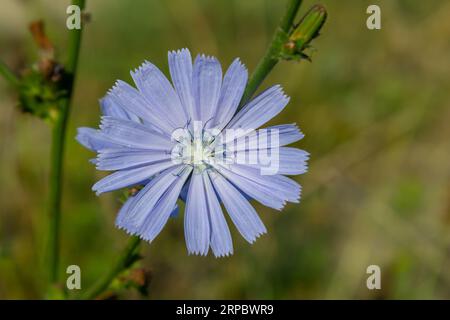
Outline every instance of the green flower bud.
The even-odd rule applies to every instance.
[[[308,48],[311,41],[318,36],[321,29],[327,18],[327,12],[324,6],[320,5],[314,5],[303,17],[293,29],[284,45],[282,54],[284,59],[310,59],[303,51]]]

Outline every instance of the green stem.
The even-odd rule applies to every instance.
[[[112,281],[123,271],[127,269],[132,261],[134,256],[141,241],[142,240],[134,235],[129,241],[127,245],[119,256],[117,260],[112,266],[108,273],[90,288],[82,295],[79,298],[83,300],[95,299],[97,297],[108,288]]]
[[[17,87],[20,85],[20,82],[18,78],[7,66],[7,65],[0,61],[0,73],[12,86]]]
[[[302,2],[302,0],[290,0],[287,7],[285,14],[282,18],[279,25],[276,30],[271,42],[265,54],[258,64],[250,77],[242,98],[239,109],[251,98],[266,77],[278,62],[282,47],[283,41],[293,25],[295,17]]]
[[[49,279],[51,283],[56,283],[58,280],[60,231],[61,211],[62,182],[65,138],[74,84],[78,61],[82,31],[82,29],[78,30],[69,30],[68,58],[65,69],[71,79],[68,91],[68,97],[62,101],[59,113],[55,116],[52,137],[49,189],[49,217],[50,221],[49,230]],[[73,0],[71,4],[78,5],[82,11],[85,6],[85,0]]]

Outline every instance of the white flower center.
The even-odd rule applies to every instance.
[[[172,160],[180,164],[182,163],[193,166],[194,170],[198,173],[203,171],[213,164],[216,159],[216,153],[214,139],[215,138],[205,133],[196,135],[195,137],[191,135],[184,135],[178,139],[176,144],[172,152]]]

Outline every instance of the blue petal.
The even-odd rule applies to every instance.
[[[142,238],[150,242],[157,236],[165,225],[168,219],[173,212],[173,208],[179,196],[180,191],[191,171],[190,167],[185,168],[185,172],[180,176],[178,178],[159,200],[155,207],[149,215],[140,231],[140,234]]]
[[[257,193],[264,190],[269,190],[272,194],[272,198],[282,199],[289,202],[299,202],[301,188],[299,184],[293,180],[282,175],[261,175],[260,170],[249,166],[234,164],[233,165],[229,165],[227,170],[233,172],[239,180],[232,179],[230,174],[230,181],[239,186],[240,180],[244,179],[252,183],[254,189],[253,193]],[[227,171],[224,171],[223,175],[226,175]],[[260,195],[257,199],[262,197],[264,195]],[[248,190],[241,189],[245,192]],[[220,169],[222,173],[224,169]]]
[[[94,129],[92,128],[82,127],[77,129],[77,133],[76,140],[82,145],[88,149],[93,151],[97,151],[106,148],[120,148],[120,146],[109,139],[109,137],[104,134],[99,130]]]
[[[121,225],[128,211],[131,204],[134,200],[135,196],[130,196],[125,202],[122,206],[116,218],[116,225]]]
[[[266,233],[266,229],[259,217],[254,209],[241,193],[229,182],[218,173],[211,171],[210,176],[215,189],[219,195],[231,219],[240,233],[248,242],[252,243],[262,234]]]
[[[117,221],[117,227],[124,229],[129,233],[135,234],[148,241],[152,241],[161,231],[173,211],[181,189],[192,169],[188,167],[183,168],[178,167],[165,171],[156,177],[137,194],[128,208],[127,212],[122,219]],[[177,174],[181,170],[183,170],[181,174]]]
[[[210,226],[208,214],[208,207],[203,183],[202,174],[196,174],[195,171],[190,180],[191,180],[189,187],[186,204],[184,226],[185,236],[187,248],[189,253],[192,254],[206,255],[208,253],[210,241]]]
[[[153,179],[135,196],[135,200],[130,207],[125,221],[128,226],[132,225],[136,228],[141,228],[146,218],[156,205],[160,198],[179,177],[178,173],[183,169],[180,165],[163,171]]]
[[[243,107],[231,121],[227,128],[238,129],[238,128],[247,129],[256,129],[274,117],[280,112],[282,111],[289,101],[289,99],[283,92],[280,86],[276,85],[264,91]]]
[[[168,53],[168,60],[169,66],[172,82],[175,88],[181,102],[188,116],[188,120],[194,118],[195,110],[195,102],[193,96],[192,80],[193,76],[192,58],[188,49],[182,49],[178,51],[173,51]]]
[[[202,120],[202,127],[211,121],[216,113],[217,105],[219,100],[222,80],[222,72],[220,62],[214,57],[207,57],[203,55],[199,55],[195,60],[193,74],[193,93],[196,107],[196,111],[194,115],[194,120]]]
[[[161,161],[166,161],[171,160],[171,154],[167,152],[163,151],[158,151],[138,149],[130,149],[105,149],[99,152],[96,163],[96,168],[99,170],[106,170],[111,171],[139,167],[153,163]]]
[[[298,141],[302,139],[303,139],[304,135],[299,129],[296,124],[285,124],[281,125],[278,125],[265,128],[267,130],[278,130],[279,136],[279,146],[284,146]]]
[[[295,124],[287,124],[283,125],[278,125],[265,128],[249,132],[245,136],[240,139],[228,139],[231,141],[226,141],[229,147],[229,151],[252,150],[264,148],[281,147],[295,142],[303,138],[304,136]],[[278,140],[276,146],[272,140],[272,136],[276,134],[278,135]],[[267,146],[261,146],[262,141],[267,141]]]
[[[307,162],[309,159],[309,153],[303,150],[295,148],[287,147],[282,147],[278,149],[279,153],[279,165],[278,174],[285,175],[298,175],[307,172],[308,167]]]
[[[232,165],[232,170],[237,173],[245,176],[256,182],[269,185],[281,196],[283,195],[287,202],[291,202],[298,203],[300,199],[301,190],[301,186],[295,181],[288,177],[284,176],[280,174],[274,175],[261,175],[260,170],[256,169],[243,165]]]
[[[262,174],[263,170],[267,170],[267,175],[277,174],[286,175],[297,175],[305,173],[307,170],[307,162],[309,158],[309,153],[301,149],[286,147],[280,147],[278,148],[254,150],[239,151],[235,152],[235,157],[242,159],[249,159],[253,153],[255,159],[259,157],[257,164],[250,163],[245,165],[250,167],[259,169]],[[263,157],[272,162],[267,164],[261,163]],[[271,163],[276,162],[278,163]]]
[[[128,198],[122,206],[116,218],[116,225],[118,226],[122,226],[124,225],[124,221],[129,210],[130,206],[135,199],[135,196],[129,196]],[[170,217],[175,217],[177,216],[179,212],[179,208],[177,203],[170,214]]]
[[[102,193],[111,191],[135,185],[153,176],[158,173],[176,165],[171,161],[165,161],[143,167],[118,171],[111,174],[98,181],[92,188],[98,195]]]
[[[140,122],[139,118],[135,115],[129,112],[124,109],[111,98],[110,96],[106,95],[105,97],[100,100],[100,105],[102,113],[105,116],[110,116],[118,119],[129,120],[136,122]]]
[[[169,81],[161,71],[155,66],[149,62],[145,62],[143,65],[133,72],[131,74],[138,89],[154,109],[160,110],[168,114],[175,127],[181,127],[185,125],[189,118],[186,111],[182,106],[179,98]]]
[[[286,202],[285,197],[274,190],[273,186],[266,184],[256,182],[243,175],[238,174],[221,166],[217,166],[216,169],[225,177],[231,182],[240,190],[245,193],[245,195],[258,201],[264,205],[272,208],[277,210],[281,210],[285,206]]]
[[[226,221],[222,211],[220,203],[218,199],[215,191],[211,183],[209,175],[205,173],[203,176],[203,180],[206,197],[208,206],[210,226],[211,228],[211,247],[214,254],[217,257],[227,256],[233,254],[233,247],[231,235]]]
[[[146,121],[164,132],[170,136],[176,126],[170,120],[170,119],[164,110],[160,110],[151,106],[149,102],[145,99],[139,91],[125,82],[120,80],[118,80],[113,88],[109,91],[108,96],[121,107],[129,112],[138,116],[144,121]]]
[[[214,121],[214,127],[220,129],[224,128],[231,119],[235,113],[243,94],[248,78],[248,73],[246,68],[240,61],[239,59],[235,59],[226,72],[222,84],[218,106]]]
[[[161,134],[142,124],[131,121],[124,120],[103,116],[101,122],[100,127],[102,132],[112,141],[123,146],[130,148],[141,148],[155,150],[160,150],[170,152],[172,149],[174,142],[172,142],[168,136],[161,135]]]

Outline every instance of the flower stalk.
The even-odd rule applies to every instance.
[[[139,245],[141,241],[140,237],[133,236],[129,241],[127,245],[110,270],[106,273],[104,277],[102,278],[78,298],[84,300],[95,299],[109,287],[113,280],[125,270],[129,268],[139,257],[138,253],[137,253]]]
[[[260,85],[273,68],[278,62],[280,58],[280,53],[284,40],[292,27],[296,16],[302,2],[302,0],[289,0],[289,2],[285,13],[281,20],[279,25],[276,30],[271,42],[266,52],[258,64],[250,77],[242,98],[240,104],[241,109],[257,90]]]
[[[294,21],[301,4],[302,0],[291,0],[288,4],[286,12],[281,21],[265,54],[256,67],[249,80],[240,103],[239,109],[245,105],[257,90],[266,77],[280,60],[291,60],[310,59],[303,51],[308,48],[311,41],[319,35],[319,32],[325,22],[327,15],[326,9],[321,5],[316,5],[311,8],[300,21],[297,25],[294,25]]]
[[[60,101],[60,108],[54,118],[53,124],[51,153],[49,186],[50,190],[49,195],[49,254],[49,281],[55,284],[58,280],[60,241],[61,207],[63,166],[65,139],[68,120],[73,91],[74,83],[78,62],[82,32],[82,29],[74,29],[69,31],[68,58],[65,66],[65,70],[70,78],[67,96]],[[71,4],[78,5],[82,11],[85,6],[85,0],[73,0]]]

